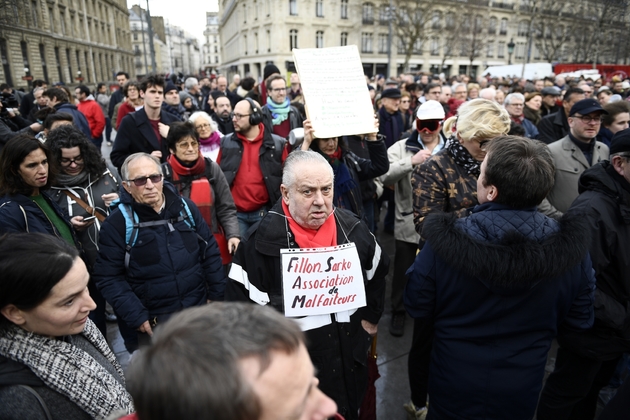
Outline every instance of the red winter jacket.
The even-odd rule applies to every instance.
[[[99,104],[95,101],[91,95],[84,101],[80,101],[77,106],[80,112],[84,114],[88,122],[90,129],[92,138],[97,139],[101,137],[106,123],[103,112]]]

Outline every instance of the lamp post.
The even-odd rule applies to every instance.
[[[512,60],[512,54],[514,53],[515,45],[512,38],[508,44],[507,44],[509,60],[508,58],[508,64],[512,64],[511,58]]]

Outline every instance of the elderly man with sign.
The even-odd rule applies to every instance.
[[[388,271],[389,260],[364,222],[347,210],[333,207],[334,185],[332,168],[320,154],[310,151],[295,151],[286,159],[281,188],[282,197],[254,229],[250,230],[241,243],[234,258],[225,295],[226,300],[242,300],[270,306],[296,320],[306,334],[309,353],[316,368],[321,390],[336,401],[341,414],[349,420],[358,418],[358,412],[368,383],[367,354],[384,306],[385,278]]]

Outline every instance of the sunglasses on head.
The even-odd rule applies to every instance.
[[[435,131],[439,128],[441,121],[442,120],[424,120],[416,119],[418,131],[427,131],[431,132]]]

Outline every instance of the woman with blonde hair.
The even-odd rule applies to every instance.
[[[422,236],[423,223],[428,214],[436,212],[454,213],[459,217],[465,216],[468,209],[478,204],[477,195],[477,179],[480,173],[480,166],[485,156],[488,145],[493,138],[509,133],[511,119],[506,109],[495,102],[484,99],[475,99],[461,105],[456,116],[448,118],[443,125],[443,132],[449,139],[442,150],[437,153],[413,170],[411,180],[414,195],[413,199],[414,221],[416,231]],[[415,320],[408,366],[412,401],[404,405],[407,411],[418,418],[426,411],[428,372],[433,332],[430,323]],[[423,243],[421,239],[419,247],[422,248]]]
[[[471,100],[479,98],[480,86],[479,84],[475,83],[468,83],[467,86],[467,94],[468,100]]]

